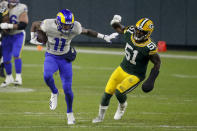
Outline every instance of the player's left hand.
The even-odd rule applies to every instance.
[[[13,24],[5,23],[1,23],[0,26],[1,29],[13,29],[14,25]]]
[[[116,33],[113,33],[109,35],[104,35],[104,38],[103,38],[106,42],[111,43],[113,42],[111,40],[115,38],[120,34]]]
[[[154,82],[148,79],[142,84],[142,90],[147,93],[151,91],[154,87]]]

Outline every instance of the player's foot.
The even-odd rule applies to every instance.
[[[51,110],[55,110],[57,106],[57,101],[58,93],[56,94],[51,93],[51,98],[50,99],[49,106]]]
[[[67,123],[68,125],[72,125],[75,124],[75,118],[73,114],[73,112],[69,112],[71,113],[67,113]]]
[[[18,84],[19,86],[22,85],[22,79],[21,74],[16,74],[16,78],[14,82],[12,83],[15,84],[17,86]]]
[[[0,87],[5,87],[13,83],[14,81],[13,76],[11,75],[7,75],[5,81],[2,83],[1,83]]]
[[[126,102],[122,104],[119,103],[118,108],[114,116],[114,119],[117,120],[121,119],[121,118],[124,114],[125,110],[127,106],[127,102]]]
[[[103,119],[99,116],[97,117],[91,121],[93,122],[91,123],[99,123],[103,121]]]

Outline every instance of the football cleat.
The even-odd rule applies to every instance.
[[[91,123],[99,123],[103,121],[103,119],[99,116],[97,117],[91,121],[93,122]]]
[[[73,112],[69,112],[71,113],[67,113],[67,123],[68,125],[72,125],[75,124],[75,118]]]
[[[1,87],[5,87],[13,83],[14,81],[14,80],[12,75],[7,75],[5,80],[0,86]]]
[[[55,110],[57,106],[57,101],[58,93],[56,94],[51,93],[51,98],[50,99],[49,106],[51,110]]]
[[[119,102],[118,108],[114,116],[115,121],[116,120],[120,120],[124,114],[126,108],[128,104],[127,103],[126,101],[124,104],[120,104]]]
[[[22,81],[21,74],[20,76],[16,76],[16,78],[14,82],[12,83],[15,84],[17,86],[21,86],[22,85]]]

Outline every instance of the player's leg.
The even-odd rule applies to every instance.
[[[98,117],[95,118],[95,120],[94,118],[92,122],[95,123],[102,122],[104,118],[106,111],[108,108],[110,101],[111,98],[115,92],[117,85],[122,81],[122,77],[119,71],[120,69],[120,67],[118,67],[112,74],[109,79],[106,86],[105,91],[102,97],[101,103],[99,107],[99,110]]]
[[[1,39],[0,41],[0,77],[5,77],[4,71],[4,67],[2,54],[2,50]]]
[[[67,104],[67,122],[70,126],[70,124],[75,124],[75,118],[73,112],[72,106],[73,102],[73,98],[72,83],[72,63],[70,62],[68,62],[64,59],[60,59],[62,60],[58,61],[60,74],[61,79],[64,92],[65,96],[65,100]]]
[[[57,106],[57,102],[58,90],[55,85],[54,79],[53,78],[53,74],[58,70],[58,66],[54,57],[54,56],[48,53],[45,54],[44,69],[44,78],[45,82],[50,89],[52,93],[51,92],[51,96],[49,106],[51,110],[55,110]]]
[[[140,83],[140,79],[137,76],[131,75],[128,74],[128,75],[124,75],[126,76],[124,80],[119,84],[116,90],[116,94],[115,92],[117,98],[119,102],[117,110],[114,116],[114,119],[117,120],[121,119],[121,118],[124,114],[125,110],[127,106],[127,101],[126,103],[127,98],[126,94],[136,88],[139,83]],[[125,73],[127,74],[126,72]]]
[[[14,80],[12,74],[12,65],[11,61],[12,55],[12,49],[13,49],[11,41],[13,40],[11,36],[7,35],[9,36],[4,36],[2,40],[2,46],[3,50],[2,50],[4,65],[6,72],[6,78],[4,82],[2,83],[0,87],[5,87],[12,83],[13,83]]]
[[[22,62],[21,58],[22,48],[24,44],[25,40],[25,33],[21,32],[23,33],[18,34],[14,36],[15,40],[14,42],[13,40],[13,53],[15,65],[16,77],[15,82],[14,80],[14,84],[18,85],[22,85],[22,79],[21,75],[22,71]]]

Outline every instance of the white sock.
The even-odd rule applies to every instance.
[[[108,108],[108,106],[101,106],[100,104],[99,109],[99,117],[102,119],[104,119],[105,113]]]

